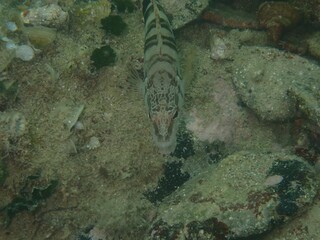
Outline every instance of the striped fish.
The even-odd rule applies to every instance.
[[[161,153],[167,154],[175,150],[176,144],[176,137],[181,110],[184,99],[184,87],[180,72],[177,49],[174,36],[168,19],[163,9],[158,0],[144,0],[143,5],[144,21],[145,25],[144,30],[145,35],[144,54],[144,77],[142,89],[149,116],[153,126],[153,138],[155,143],[159,148]]]

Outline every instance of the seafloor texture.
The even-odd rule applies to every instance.
[[[182,72],[186,83],[186,94],[181,127],[176,150],[169,156],[160,155],[152,141],[151,128],[142,97],[132,82],[132,67],[140,74],[143,63],[143,24],[140,1],[115,0],[111,1],[64,0],[28,1],[9,0],[0,2],[0,233],[0,239],[73,239],[80,240],[139,239],[266,239],[318,239],[320,219],[319,177],[320,167],[320,134],[319,23],[318,0],[290,1],[280,6],[287,11],[288,20],[280,22],[273,2],[267,4],[269,24],[260,26],[255,14],[263,0],[198,1],[163,1],[170,19],[174,24],[176,40],[181,57]],[[303,12],[304,22],[296,17]],[[169,3],[180,5],[173,9]]]

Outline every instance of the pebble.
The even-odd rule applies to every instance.
[[[17,30],[18,28],[16,24],[16,23],[9,21],[11,22],[6,22],[6,27],[9,31],[13,32]]]
[[[26,45],[21,45],[16,48],[16,57],[24,61],[29,61],[33,59],[34,57],[34,51],[30,46]]]

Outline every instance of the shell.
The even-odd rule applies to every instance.
[[[21,45],[16,48],[16,57],[24,61],[29,61],[33,59],[35,54],[33,48],[28,45]]]
[[[14,32],[18,29],[18,28],[15,22],[8,21],[10,22],[6,22],[6,27],[9,31]]]
[[[86,146],[87,149],[92,150],[97,148],[100,147],[101,144],[100,143],[99,139],[97,137],[93,136],[94,137],[91,137],[87,145]]]
[[[279,42],[283,30],[289,29],[295,27],[302,19],[302,14],[300,10],[286,2],[263,2],[259,7],[257,14],[257,18],[261,27],[266,28],[268,32],[270,38],[275,42]]]
[[[27,36],[30,42],[35,46],[39,48],[43,48],[51,44],[56,38],[56,29],[42,26],[34,26],[32,27],[25,27],[22,29],[23,33]]]

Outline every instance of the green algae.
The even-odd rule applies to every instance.
[[[18,83],[15,81],[0,81],[0,110],[4,110],[6,107],[8,103],[8,102],[13,101],[15,100],[17,95],[18,89]]]
[[[25,184],[20,190],[18,195],[9,203],[5,206],[0,208],[0,212],[5,212],[5,217],[4,224],[7,228],[11,223],[13,218],[19,213],[23,211],[27,211],[32,212],[36,210],[42,203],[54,193],[56,189],[58,184],[58,180],[51,180],[48,185],[39,187],[34,185],[38,183],[35,181],[39,179],[40,175],[32,175],[26,178]]]
[[[114,50],[108,45],[106,45],[102,47],[94,50],[90,58],[93,63],[93,66],[98,70],[105,66],[109,66],[114,64],[116,59],[116,54]]]
[[[102,19],[101,20],[102,29],[104,29],[105,30],[107,34],[112,34],[118,36],[119,36],[126,30],[127,26],[127,24],[123,21],[121,17],[117,15],[113,15]]]
[[[130,0],[115,0],[114,2],[116,6],[118,11],[122,13],[127,12],[132,13],[135,8],[135,7],[132,1]]]
[[[7,174],[6,173],[5,165],[2,159],[2,155],[3,155],[0,149],[0,185],[2,185],[5,179]]]

